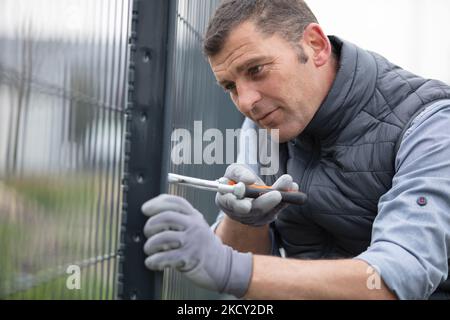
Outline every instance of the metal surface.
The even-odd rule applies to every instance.
[[[180,175],[169,173],[168,176],[168,183],[175,184],[192,185],[196,187],[204,187],[206,191],[207,190],[218,191],[220,184],[218,181],[216,181],[201,179]]]
[[[123,185],[123,210],[121,240],[121,249],[123,253],[120,264],[121,268],[119,274],[119,298],[124,299],[160,299],[160,291],[161,275],[150,272],[144,265],[145,255],[143,249],[144,241],[143,228],[147,218],[141,213],[141,207],[144,202],[160,194],[161,171],[163,146],[161,142],[164,120],[164,99],[167,47],[166,48],[169,8],[169,2],[164,0],[154,1],[133,1],[132,18],[132,31],[130,41],[130,62],[129,95],[127,107],[127,121],[125,151],[125,163]]]
[[[118,245],[121,205],[120,181],[122,172],[122,146],[124,131],[124,107],[126,100],[126,83],[129,4],[129,0],[0,0],[0,268],[0,299],[110,299],[116,296],[116,284]]]
[[[127,140],[125,150],[124,203],[121,248],[124,254],[119,275],[120,299],[180,299],[211,298],[219,296],[197,289],[191,285],[176,272],[168,271],[164,273],[147,271],[144,267],[145,256],[142,249],[145,239],[142,233],[145,217],[140,210],[143,203],[160,193],[168,192],[185,197],[205,215],[210,223],[214,220],[218,210],[214,203],[214,194],[210,192],[186,190],[177,186],[167,187],[167,173],[172,172],[210,179],[222,177],[226,164],[209,165],[204,163],[174,165],[170,156],[172,147],[171,134],[175,129],[186,129],[194,135],[194,121],[202,121],[205,130],[212,128],[220,130],[239,128],[243,120],[227,96],[217,84],[208,64],[201,51],[201,38],[209,18],[218,1],[202,0],[165,1],[133,1],[133,15],[131,47],[131,71],[128,110]]]
[[[163,173],[172,172],[178,174],[212,180],[223,177],[227,164],[207,164],[203,161],[195,165],[193,155],[191,164],[174,164],[170,157],[171,150],[174,145],[170,138],[174,130],[182,128],[188,130],[195,140],[195,130],[194,121],[202,121],[203,132],[209,129],[217,129],[225,135],[225,129],[239,129],[244,119],[232,103],[229,97],[217,84],[214,76],[206,59],[202,53],[202,38],[210,17],[218,4],[219,0],[172,0],[170,12],[168,59],[166,94],[164,149]],[[187,281],[177,272],[165,271],[162,287],[162,299],[210,299],[222,297],[214,293],[200,290]],[[175,185],[167,186],[167,175],[161,182],[161,192],[167,192],[185,197],[196,208],[205,215],[207,222],[213,223],[218,213],[218,209],[214,202],[215,194],[207,191],[194,190]],[[203,148],[208,144],[204,141],[198,141]]]

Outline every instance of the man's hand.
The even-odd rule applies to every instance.
[[[168,195],[161,195],[143,204],[142,209],[143,213],[149,218],[144,228],[144,234],[148,239],[144,247],[145,253],[149,256],[145,261],[145,265],[151,270],[162,270],[167,267],[173,268],[179,271],[196,284],[204,288],[222,293],[228,293],[240,297],[244,296],[248,288],[252,272],[253,262],[252,253],[240,253],[225,245],[214,234],[201,213],[194,209],[189,202],[180,197]]]
[[[280,192],[274,191],[260,196],[256,199],[238,199],[234,194],[216,194],[216,205],[220,207],[230,218],[241,223],[257,227],[268,224],[275,220],[278,213],[288,205],[281,203],[282,198]],[[242,182],[248,185],[254,184],[261,185],[265,185],[263,181],[249,168],[240,164],[231,164],[226,171],[224,177],[237,182]],[[299,188],[290,175],[282,175],[271,188],[282,191],[298,191]]]

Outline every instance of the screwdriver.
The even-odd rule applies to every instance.
[[[221,178],[217,180],[207,180],[170,173],[168,175],[168,183],[173,184],[182,185],[199,189],[218,192],[223,194],[228,193],[234,194],[238,199],[249,198],[256,198],[266,193],[273,191],[279,191],[282,197],[282,202],[297,205],[303,205],[307,200],[307,196],[305,193],[297,191],[281,191],[273,189],[269,186],[251,185],[246,185],[242,182],[235,183],[237,182],[225,178]]]

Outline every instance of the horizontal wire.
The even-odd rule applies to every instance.
[[[113,105],[108,104],[94,98],[70,89],[63,88],[40,79],[23,77],[19,71],[4,66],[0,64],[0,82],[8,83],[17,86],[25,82],[35,89],[35,92],[62,98],[94,106],[111,111],[125,113],[123,108]]]

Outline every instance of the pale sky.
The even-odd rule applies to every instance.
[[[325,29],[326,33],[340,36],[359,45],[364,48],[380,53],[390,60],[404,68],[423,76],[438,79],[450,83],[450,0],[324,0],[305,0],[309,5],[316,15],[320,23]]]

